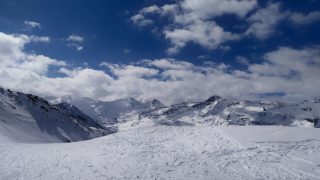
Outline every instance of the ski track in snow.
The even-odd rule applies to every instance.
[[[243,144],[235,134],[244,134],[254,128],[263,129],[270,134],[274,131],[274,127],[237,127],[206,127],[202,126],[189,127],[150,126],[142,128],[134,129],[91,140],[71,143],[26,144],[28,143],[0,142],[0,179],[121,179],[320,179],[320,137],[313,138],[308,137],[295,140],[282,139],[276,140],[260,140],[254,137]],[[236,132],[230,134],[230,128]],[[313,130],[314,136],[319,130]],[[292,128],[298,130],[304,128]]]

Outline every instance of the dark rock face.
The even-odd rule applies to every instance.
[[[152,101],[152,106],[155,108],[162,107],[163,105],[159,100],[155,99]]]
[[[208,102],[214,102],[220,99],[221,99],[221,97],[216,95],[215,95],[213,96],[212,96],[205,101]]]

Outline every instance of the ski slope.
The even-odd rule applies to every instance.
[[[151,125],[145,127],[135,128],[91,140],[68,143],[21,143],[8,140],[5,134],[0,134],[0,179],[65,179],[69,180],[76,179],[225,179],[320,179],[320,129],[316,128],[287,127],[279,126],[177,126]]]

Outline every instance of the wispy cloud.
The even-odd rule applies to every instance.
[[[80,36],[75,34],[72,34],[68,36],[67,41],[70,42],[66,45],[69,47],[75,48],[78,52],[79,51],[83,50],[83,46],[80,44],[83,43],[85,39],[84,38]]]
[[[67,38],[68,41],[73,42],[83,42],[84,40],[84,38],[78,35],[72,34],[68,36],[70,37]]]
[[[131,49],[125,48],[124,51],[125,54],[127,54],[131,53]]]
[[[289,17],[292,22],[297,25],[305,25],[314,23],[318,21],[320,21],[320,11],[314,11],[312,12],[311,12],[307,14],[297,13],[297,12],[290,14],[290,16]]]
[[[28,30],[34,29],[37,28],[41,29],[42,27],[40,23],[34,21],[30,21],[26,20],[25,22],[24,20],[24,24]]]

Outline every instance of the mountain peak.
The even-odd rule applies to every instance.
[[[164,106],[158,99],[153,99],[152,101],[152,105],[155,109],[156,108]]]
[[[221,97],[217,95],[214,95],[210,97],[205,101],[208,102],[214,102],[220,99],[221,99]]]

